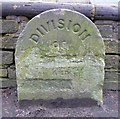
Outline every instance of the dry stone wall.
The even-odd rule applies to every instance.
[[[29,20],[26,16],[6,16],[6,17],[1,19],[2,29],[2,30],[0,33],[0,44],[3,44],[1,45],[0,46],[0,55],[2,62],[2,64],[0,61],[0,79],[2,82],[2,88],[11,87],[17,86],[16,85],[16,78],[15,59],[15,50],[16,42],[18,39],[19,35]],[[118,36],[118,30],[120,22],[116,21],[98,20],[96,21],[94,21],[94,22],[100,31],[101,34],[104,39],[106,53],[105,58],[105,82],[104,89],[115,90],[119,89],[118,88],[118,80],[120,81],[118,78],[118,77],[120,73],[119,58],[120,60],[120,53],[118,49],[119,41],[120,43]]]

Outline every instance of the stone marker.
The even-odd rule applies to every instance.
[[[17,43],[15,56],[16,66],[16,70],[18,90],[18,99],[20,100],[29,99],[27,100],[40,99],[51,99],[62,98],[66,99],[79,98],[85,98],[89,97],[96,100],[102,104],[102,90],[104,79],[104,58],[105,50],[103,40],[97,28],[88,18],[81,14],[77,12],[69,10],[63,9],[53,9],[55,10],[50,10],[42,13],[36,16],[31,20],[29,22],[20,36]]]

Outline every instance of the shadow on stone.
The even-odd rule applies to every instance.
[[[82,107],[86,107],[97,106],[97,101],[87,98],[79,99],[78,98],[74,99],[66,99],[58,98],[54,100],[30,100],[32,101],[28,100],[24,100],[19,102],[20,109],[21,108],[27,108],[29,106],[42,106],[50,108],[69,108]]]

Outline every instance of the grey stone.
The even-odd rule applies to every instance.
[[[95,23],[97,25],[113,25],[114,23],[118,23],[116,21],[106,20],[96,20]]]
[[[113,29],[112,25],[97,25],[97,27],[99,30],[102,36],[102,37],[107,38],[112,38],[113,36]]]
[[[81,14],[77,12],[69,10],[63,9],[57,9],[53,10],[47,11],[36,16],[29,22],[21,34],[18,41],[16,45],[15,62],[16,60],[16,71],[18,90],[18,100],[30,99],[28,100],[37,99],[55,99],[60,97],[65,99],[89,97],[98,101],[102,103],[102,90],[104,79],[104,61],[105,49],[103,40],[97,28],[88,18]]]
[[[9,67],[8,70],[8,78],[11,79],[16,79],[16,73],[15,66],[13,65]]]
[[[104,38],[105,48],[105,52],[107,53],[111,53],[120,54],[119,49],[118,51],[118,47],[120,43],[120,41],[116,39],[110,38]]]
[[[14,63],[13,62],[13,52],[11,51],[0,51],[0,56],[2,60],[0,63],[0,65],[6,65]]]
[[[105,66],[106,64],[105,68],[107,69],[111,69],[118,70],[120,69],[120,63],[119,65],[120,57],[119,55],[106,55],[105,58]]]
[[[0,69],[0,77],[7,77],[8,73],[7,74],[7,69]]]
[[[13,15],[9,15],[11,16],[6,16],[6,20],[17,20],[17,16]]]
[[[120,78],[117,78],[120,76],[120,72],[116,70],[106,70],[105,73],[105,81],[109,81],[113,82],[120,81]],[[111,89],[112,89],[112,88],[111,87]]]
[[[120,79],[118,78],[120,74],[118,71],[110,70],[106,70],[105,72],[105,76],[104,89],[107,90],[118,90],[118,80],[120,83]],[[2,78],[2,84],[1,86],[0,84],[1,88],[16,87],[16,82],[15,78],[10,79],[8,78]]]
[[[16,80],[11,80],[8,78],[0,78],[0,88],[5,88],[12,87],[16,87],[16,84],[17,86]]]
[[[1,22],[2,27],[2,31],[0,33],[13,33],[17,32],[18,28],[18,23],[14,20],[3,20],[1,21],[2,23]]]
[[[17,16],[19,17],[15,16],[7,16],[6,19],[9,20],[15,20],[19,23],[24,22],[22,21],[28,22],[28,18],[24,16]]]
[[[116,90],[120,90],[119,84],[120,86],[120,81],[105,81],[104,88],[105,89],[110,90],[114,91],[112,90],[118,91]]]
[[[0,39],[0,43],[3,45],[0,45],[0,48],[6,49],[10,50],[8,49],[15,49],[17,38],[15,38],[11,36],[5,36],[1,38]]]

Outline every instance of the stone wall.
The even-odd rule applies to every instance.
[[[1,45],[0,46],[0,57],[2,57],[2,65],[0,61],[0,79],[2,82],[2,88],[11,87],[16,86],[15,63],[15,58],[14,53],[15,55],[15,50],[16,42],[19,36],[19,35],[29,20],[27,17],[23,16],[6,16],[6,18],[3,18],[1,21],[2,26],[2,30],[0,34],[0,44],[3,44]],[[120,57],[120,53],[118,50],[119,39],[118,38],[118,27],[120,22],[112,21],[100,20],[96,20],[98,21],[94,21],[94,22],[100,31],[105,43],[106,49],[105,64],[106,62],[105,71],[105,83],[104,88],[107,89],[114,90],[118,89],[118,76],[120,72],[119,68],[120,68],[118,65]]]

